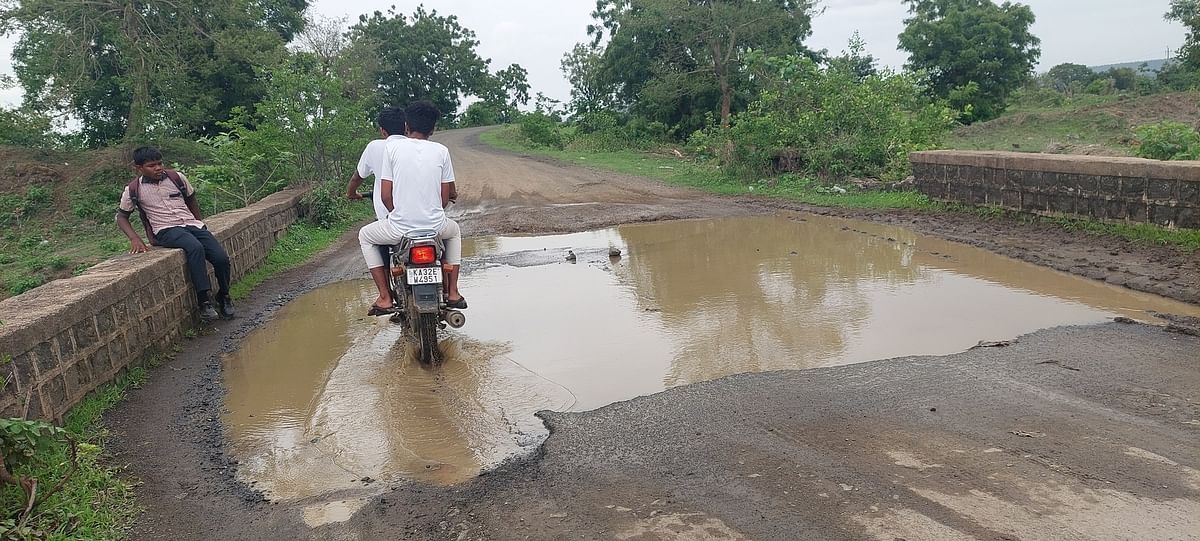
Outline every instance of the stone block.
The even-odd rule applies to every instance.
[[[34,364],[37,374],[37,379],[43,379],[58,368],[60,363],[56,353],[53,349],[51,343],[48,339],[35,345],[32,351],[35,358]]]
[[[67,390],[67,394],[73,402],[78,399],[89,390],[92,379],[87,362],[80,362],[71,365],[66,368],[63,375]]]
[[[1177,220],[1177,209],[1171,206],[1161,205],[1150,205],[1150,218],[1153,224],[1165,227],[1174,226]]]
[[[1037,212],[1046,211],[1050,211],[1049,199],[1047,195],[1039,193],[1032,194],[1027,194],[1023,199],[1026,210]]]
[[[43,413],[56,418],[65,412],[66,407],[70,405],[70,397],[67,393],[67,387],[64,376],[60,375],[48,380],[41,384],[38,391],[42,396],[50,410]]]
[[[94,375],[104,374],[110,371],[112,367],[112,352],[109,345],[98,349],[89,356],[86,361],[89,372]]]
[[[116,332],[116,324],[113,307],[110,306],[99,311],[96,316],[96,324],[99,337],[106,340]]]
[[[1141,222],[1149,222],[1148,211],[1148,207],[1146,204],[1139,201],[1129,201],[1126,205],[1128,210],[1126,219]]]
[[[1180,181],[1178,200],[1183,203],[1200,206],[1200,182],[1190,181]]]
[[[73,338],[71,330],[67,329],[57,335],[53,340],[53,344],[57,349],[59,358],[65,361],[74,357],[78,350],[77,346]]]
[[[1160,202],[1171,201],[1177,199],[1178,195],[1178,181],[1169,179],[1156,179],[1152,178],[1147,181],[1146,194],[1151,201]]]
[[[1105,206],[1105,216],[1107,219],[1118,220],[1125,220],[1128,216],[1128,208],[1125,201],[1118,199],[1111,199],[1106,201]]]
[[[31,352],[26,352],[12,357],[11,368],[12,373],[16,379],[18,384],[22,391],[35,386],[36,382],[36,374],[34,364],[34,360]]]
[[[1185,228],[1200,229],[1200,206],[1182,206],[1177,208],[1176,213],[1176,227]]]
[[[1049,210],[1053,212],[1064,213],[1075,213],[1075,197],[1071,195],[1055,194],[1049,196]]]
[[[52,420],[53,416],[48,414],[43,410],[41,397],[39,392],[36,389],[32,394],[27,391],[22,391],[22,395],[19,397],[18,406],[28,419],[35,420]]]
[[[1013,209],[1022,209],[1022,195],[1020,191],[1015,189],[1001,191],[1001,204],[1006,207]]]
[[[1145,195],[1146,189],[1146,178],[1121,178],[1121,190],[1118,195],[1127,198],[1141,198]]]
[[[94,321],[90,317],[73,326],[72,330],[76,339],[76,345],[80,348],[87,348],[92,346],[98,342],[99,338],[95,326]]]
[[[1076,195],[1090,195],[1098,193],[1099,180],[1099,176],[1074,174],[1069,176],[1071,188]]]
[[[1119,196],[1121,187],[1121,178],[1113,176],[1102,176],[1098,178],[1098,184],[1097,191],[1100,195],[1111,196]]]

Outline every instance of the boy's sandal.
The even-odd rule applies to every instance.
[[[384,308],[373,304],[368,312],[368,316],[381,316],[390,315],[395,313],[394,307],[390,307]]]
[[[447,307],[457,309],[467,309],[467,304],[464,297],[460,297],[460,299],[453,301],[447,301]]]

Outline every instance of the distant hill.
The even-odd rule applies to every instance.
[[[1139,70],[1143,73],[1152,74],[1158,71],[1173,59],[1159,59],[1155,60],[1150,60],[1113,64],[1098,66],[1092,66],[1089,68],[1096,72],[1103,72],[1115,68],[1131,68],[1135,70]]]

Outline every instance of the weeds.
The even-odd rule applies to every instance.
[[[131,484],[119,478],[119,469],[106,464],[103,447],[108,435],[101,423],[101,415],[123,399],[128,389],[140,386],[146,379],[145,368],[133,368],[123,377],[86,398],[68,414],[64,427],[65,434],[78,443],[78,468],[62,488],[33,510],[27,518],[23,529],[18,529],[17,520],[0,521],[0,539],[119,539],[126,536],[126,528],[138,511]],[[59,439],[49,446],[37,464],[20,472],[23,476],[36,478],[50,484],[64,476],[71,462],[71,448],[66,439]],[[14,486],[6,486],[0,492],[0,505],[5,509],[19,509],[26,504],[23,490]]]
[[[361,205],[353,208],[351,217],[329,227],[320,227],[307,222],[298,222],[289,227],[284,235],[271,250],[265,262],[253,271],[249,273],[231,287],[231,295],[235,300],[244,298],[256,287],[277,274],[296,267],[330,245],[355,223],[366,220],[373,211],[369,205]]]

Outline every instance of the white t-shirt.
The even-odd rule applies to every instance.
[[[454,174],[448,149],[440,143],[417,139],[388,140],[380,177],[393,182],[393,211],[386,216],[390,223],[401,232],[422,229],[440,230],[446,219],[441,197],[441,184],[454,182]]]
[[[358,176],[364,179],[374,176],[373,204],[378,221],[387,218],[388,212],[382,201],[381,188],[381,178],[380,174],[385,157],[386,141],[406,138],[402,135],[391,135],[386,140],[382,139],[372,140],[363,151],[357,166]]]

